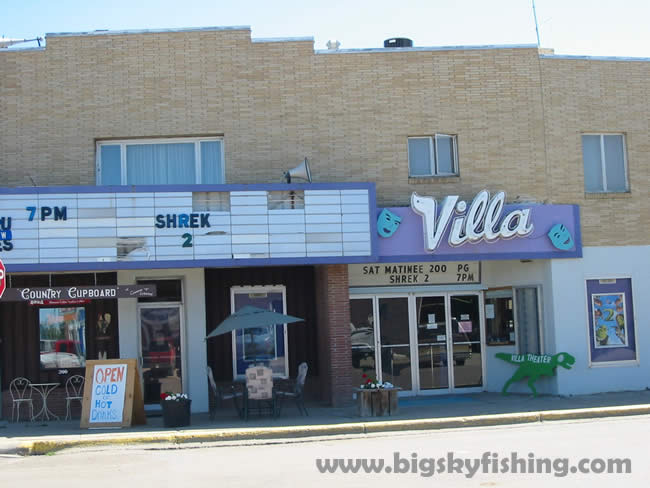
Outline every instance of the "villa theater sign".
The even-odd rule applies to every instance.
[[[378,261],[382,263],[435,261],[444,262],[496,260],[577,258],[582,257],[579,206],[564,204],[520,203],[506,203],[506,193],[502,191],[496,192],[491,196],[487,190],[482,190],[471,200],[465,200],[457,195],[450,195],[438,200],[432,196],[423,196],[412,192],[410,206],[377,208]]]
[[[465,201],[459,200],[459,196],[448,196],[443,199],[438,217],[436,200],[431,197],[421,196],[414,192],[411,197],[411,207],[414,212],[422,216],[425,242],[425,249],[430,252],[434,252],[438,247],[443,235],[451,223],[448,241],[451,246],[460,246],[468,242],[473,243],[482,241],[493,242],[498,240],[529,236],[535,228],[530,220],[530,208],[512,210],[502,217],[506,197],[505,192],[498,192],[490,200],[488,190],[483,190],[477,194],[468,209]]]

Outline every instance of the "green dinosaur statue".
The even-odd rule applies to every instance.
[[[519,366],[513,375],[505,384],[502,390],[502,394],[507,395],[507,390],[512,383],[528,378],[527,384],[532,391],[534,396],[537,396],[537,391],[534,386],[535,381],[542,376],[555,376],[555,369],[559,366],[569,370],[575,362],[575,358],[566,352],[562,352],[554,355],[514,354],[498,353],[495,355],[497,358]]]

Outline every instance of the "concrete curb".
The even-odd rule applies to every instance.
[[[137,433],[129,434],[122,433],[100,437],[92,437],[71,439],[67,437],[54,438],[25,442],[13,448],[0,449],[4,454],[42,455],[68,448],[142,444],[174,444],[258,440],[271,440],[343,435],[361,435],[374,433],[448,429],[453,428],[511,425],[550,421],[586,419],[650,414],[650,404],[639,405],[574,409],[471,416],[433,419],[397,420],[370,422],[359,422],[340,424],[309,425],[218,430],[204,430],[173,432]]]
[[[585,419],[622,416],[643,415],[650,414],[650,405],[645,404],[633,405],[595,408],[587,408],[567,410],[552,410],[539,412],[541,421],[565,420],[578,419]]]

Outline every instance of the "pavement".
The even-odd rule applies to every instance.
[[[31,455],[46,454],[67,448],[111,446],[129,444],[160,444],[181,446],[189,444],[238,441],[279,442],[312,437],[350,435],[360,436],[373,433],[503,425],[562,420],[582,419],[636,415],[650,415],[650,390],[643,391],[608,393],[564,397],[556,396],[503,395],[492,393],[399,398],[400,409],[398,414],[387,417],[358,417],[355,405],[337,408],[320,405],[307,405],[309,416],[302,416],[290,405],[285,405],[279,418],[252,416],[247,422],[239,418],[233,408],[221,408],[213,421],[207,414],[193,414],[190,427],[174,429],[163,427],[161,416],[147,417],[147,425],[118,429],[80,429],[79,420],[38,422],[0,422],[0,454]]]

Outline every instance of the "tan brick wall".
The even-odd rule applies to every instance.
[[[553,201],[560,203],[578,203],[581,207],[583,239],[585,245],[650,244],[650,92],[647,87],[650,76],[650,61],[616,61],[542,58],[541,62],[544,88],[546,138],[549,163],[549,185]],[[619,194],[585,194],[581,134],[588,133],[624,133],[626,141],[630,192]]]
[[[648,93],[643,91],[650,63],[540,60],[536,49],[434,50],[395,52],[314,53],[311,41],[251,42],[249,29],[48,37],[45,51],[0,52],[0,185],[30,185],[30,176],[40,185],[95,184],[95,142],[99,139],[136,137],[224,135],[227,183],[282,182],[282,173],[308,156],[315,181],[374,181],[380,205],[407,205],[411,191],[440,196],[455,192],[469,199],[482,188],[507,191],[509,199],[580,203],[585,223],[585,244],[639,244],[648,240],[632,230],[648,221],[647,203],[648,169]],[[632,193],[622,198],[584,199],[579,134],[581,130],[623,130],[628,136]],[[461,176],[452,178],[408,181],[407,135],[457,134]],[[631,214],[613,226],[600,224],[606,218],[645,205],[645,215]],[[585,91],[583,84],[598,80]]]

